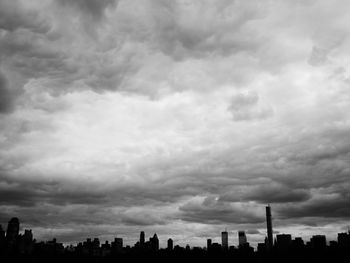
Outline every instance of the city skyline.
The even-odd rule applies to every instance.
[[[207,236],[214,242],[221,242],[221,233],[228,229],[228,244],[238,244],[238,231],[245,231],[248,241],[255,245],[266,236],[266,205],[271,204],[274,231],[308,239],[319,232],[335,240],[337,233],[348,232],[350,217],[350,61],[350,0],[214,0],[0,0],[0,224],[7,224],[9,218],[16,217],[42,241],[55,237],[63,243],[77,242],[91,236],[113,241],[115,234],[123,236],[126,244],[134,244],[143,230],[147,237],[156,233],[163,247],[172,238],[175,244],[205,246]]]
[[[232,247],[238,249],[242,249],[246,247],[252,247],[256,252],[263,243],[266,251],[272,250],[273,247],[278,247],[278,243],[282,244],[287,242],[291,242],[298,239],[306,245],[308,241],[312,242],[313,239],[320,237],[324,238],[324,244],[328,246],[334,241],[339,241],[339,237],[340,233],[332,233],[338,237],[335,239],[329,239],[323,233],[319,233],[310,237],[309,240],[305,240],[300,236],[294,236],[288,233],[279,233],[278,231],[274,231],[272,225],[272,216],[270,203],[266,207],[266,234],[264,239],[255,244],[250,243],[247,238],[245,230],[239,230],[235,232],[238,234],[238,242],[235,244],[229,242],[230,233],[234,233],[235,231],[229,231],[226,229],[221,232],[221,242],[216,242],[218,238],[216,237],[208,237],[205,239],[206,247],[201,247],[208,249],[213,246],[220,246],[222,250],[227,250]],[[135,248],[136,247],[154,247],[155,250],[168,248],[174,249],[174,247],[186,247],[197,248],[201,246],[194,246],[186,241],[183,243],[174,244],[174,241],[170,236],[166,241],[160,242],[157,233],[151,234],[147,242],[145,231],[140,231],[138,240],[132,244],[125,244],[122,236],[115,234],[112,243],[116,243],[120,248],[127,247]],[[20,230],[21,229],[18,217],[14,217],[8,222],[6,232],[0,223],[0,240],[2,234],[4,239],[5,237],[10,246],[14,246],[18,237],[23,236],[30,235],[31,239],[33,239],[33,234],[32,229],[23,228],[23,235]],[[98,240],[99,244],[109,244],[110,240],[100,240],[99,236],[95,237],[90,236],[83,242],[90,242]],[[82,244],[83,240],[69,243],[61,242],[55,237],[51,237],[54,241],[64,245],[66,247]],[[344,242],[349,242],[350,238],[350,229],[347,230],[349,231],[341,233],[348,236]],[[36,242],[52,242],[49,240],[36,240]],[[153,242],[157,243],[154,245],[148,245]],[[160,245],[166,243],[165,247]]]
[[[196,247],[189,244],[182,246],[175,243],[170,237],[167,241],[167,246],[163,248],[159,246],[159,239],[156,233],[146,241],[144,231],[140,231],[140,238],[133,246],[125,245],[122,237],[115,237],[113,241],[102,242],[97,238],[89,238],[76,244],[64,245],[55,238],[47,241],[37,241],[34,237],[32,230],[25,229],[23,234],[19,232],[21,220],[12,217],[8,223],[6,231],[0,226],[0,258],[6,262],[22,261],[33,262],[68,262],[116,262],[138,262],[143,261],[162,262],[170,260],[174,262],[193,262],[193,260],[217,260],[222,261],[233,260],[253,262],[294,262],[326,262],[342,260],[348,257],[348,251],[350,247],[350,231],[337,234],[337,240],[327,241],[326,235],[313,235],[310,240],[304,240],[300,237],[294,237],[289,234],[277,234],[271,243],[271,209],[269,204],[266,208],[267,230],[268,234],[264,242],[260,242],[255,248],[250,245],[246,238],[245,231],[239,231],[239,246],[229,245],[227,240],[228,234],[226,230],[221,233],[221,245],[207,238],[207,247]]]

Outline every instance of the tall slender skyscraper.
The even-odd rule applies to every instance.
[[[222,248],[224,249],[228,249],[228,233],[227,231],[223,231],[221,234],[222,240]]]
[[[267,248],[270,249],[273,247],[273,232],[272,225],[271,208],[269,204],[267,207],[266,205],[266,214],[267,232]]]

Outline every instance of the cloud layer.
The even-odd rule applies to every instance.
[[[318,1],[187,1],[81,0],[77,1],[55,0],[0,0],[0,222],[5,224],[10,217],[19,216],[25,227],[32,227],[39,239],[55,235],[63,242],[72,242],[97,234],[103,239],[110,239],[117,233],[134,243],[141,229],[151,234],[156,230],[164,242],[169,235],[179,243],[205,244],[205,237],[216,237],[224,227],[232,231],[247,230],[252,243],[265,238],[264,205],[271,202],[277,231],[307,236],[321,231],[333,235],[343,228],[350,217],[349,204],[350,114],[349,69],[349,18],[350,4],[346,0]]]

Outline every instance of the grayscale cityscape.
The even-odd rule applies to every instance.
[[[131,262],[135,261],[184,262],[210,261],[219,262],[339,262],[348,259],[350,219],[350,0],[0,0],[0,262]]]
[[[269,204],[266,208],[266,236],[264,242],[258,243],[256,249],[249,244],[245,231],[238,231],[238,239],[239,243],[235,245],[229,244],[228,239],[229,234],[227,230],[221,232],[221,243],[212,242],[212,238],[208,238],[206,247],[192,247],[188,244],[184,247],[175,244],[172,238],[167,239],[167,244],[166,248],[160,248],[159,239],[156,233],[146,241],[145,232],[141,230],[139,240],[132,246],[123,244],[123,237],[117,237],[111,242],[100,243],[99,238],[89,238],[75,245],[65,245],[59,242],[54,238],[48,241],[43,241],[37,242],[33,237],[33,233],[31,229],[25,229],[23,234],[19,234],[20,224],[18,217],[12,218],[8,223],[6,233],[0,225],[0,255],[3,259],[16,260],[28,259],[28,255],[34,262],[39,259],[65,261],[70,260],[77,261],[102,260],[106,261],[123,260],[127,261],[147,259],[150,260],[190,260],[215,258],[237,260],[257,260],[261,262],[277,261],[320,262],[337,259],[344,257],[348,257],[348,252],[350,248],[350,231],[337,234],[337,240],[332,240],[328,242],[325,235],[313,235],[310,240],[305,242],[301,237],[294,237],[290,234],[273,234],[271,207]]]

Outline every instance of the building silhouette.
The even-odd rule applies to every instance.
[[[29,254],[32,252],[33,248],[33,237],[32,230],[25,229],[24,234],[19,236],[18,241],[18,249],[20,253],[25,254]]]
[[[240,247],[244,246],[247,242],[247,240],[246,236],[245,231],[239,231],[238,234],[239,243],[239,247]]]
[[[123,239],[121,238],[116,237],[112,243],[111,242],[112,251],[116,253],[117,252],[118,252],[122,251],[123,247]]]
[[[292,245],[294,249],[299,250],[303,249],[305,245],[304,242],[304,241],[301,237],[297,237],[292,240]]]
[[[311,248],[319,250],[325,249],[327,245],[326,238],[326,236],[324,235],[315,235],[311,237],[310,242]]]
[[[169,250],[173,250],[173,241],[170,237],[167,241],[167,249]]]
[[[273,245],[273,232],[272,223],[271,208],[269,204],[267,207],[266,205],[266,214],[267,232],[267,249],[272,249]]]
[[[337,239],[338,243],[341,248],[350,248],[350,231],[347,233],[338,233]]]
[[[285,250],[290,248],[292,244],[292,238],[290,234],[279,234],[277,235],[276,236],[276,244],[275,244],[277,248],[281,250]]]
[[[212,239],[207,239],[207,249],[208,251],[211,247],[212,243]]]
[[[167,248],[160,248],[157,233],[152,236],[146,242],[144,231],[140,232],[140,239],[133,245],[123,245],[123,238],[115,237],[113,242],[106,241],[102,244],[98,238],[89,238],[75,245],[64,245],[54,238],[48,241],[37,242],[33,237],[32,229],[25,229],[23,233],[19,233],[19,218],[12,218],[8,223],[6,233],[0,225],[0,262],[87,262],[102,263],[115,262],[193,262],[199,261],[242,262],[267,262],[271,263],[278,262],[305,262],[310,263],[315,262],[347,262],[341,259],[349,256],[350,242],[350,232],[344,233],[338,233],[337,241],[331,240],[328,245],[325,235],[315,235],[305,244],[301,237],[292,238],[291,234],[277,234],[272,249],[267,249],[268,239],[266,236],[265,243],[258,243],[256,252],[248,243],[245,231],[238,231],[239,247],[230,246],[228,250],[228,231],[221,232],[221,243],[213,243],[211,239],[207,239],[207,249],[202,247],[191,247],[189,243],[185,246],[175,245],[171,238],[167,239]],[[266,217],[271,219],[271,209]]]
[[[257,246],[257,252],[260,253],[265,253],[266,251],[266,243],[258,243]]]
[[[221,234],[222,244],[222,248],[224,249],[228,249],[228,233],[227,231],[223,231]]]
[[[145,243],[145,235],[144,231],[141,231],[140,234],[140,239],[139,243],[140,241],[140,246],[143,247]]]
[[[6,233],[6,240],[8,244],[8,245],[13,246],[15,243],[19,234],[19,228],[20,226],[19,219],[15,217],[14,218],[10,218],[12,219],[8,222],[8,225]]]
[[[159,250],[159,240],[157,235],[156,233],[152,236],[154,237],[151,237],[149,241],[150,245],[150,248],[153,250]]]

